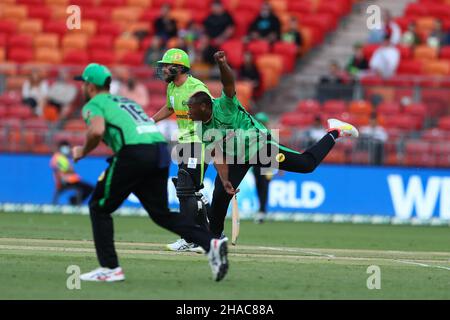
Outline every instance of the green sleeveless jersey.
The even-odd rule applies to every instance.
[[[190,119],[189,119],[187,114],[189,109],[187,105],[188,99],[195,93],[200,91],[205,92],[211,95],[208,89],[204,83],[190,75],[189,74],[186,81],[180,86],[176,86],[172,81],[167,88],[167,106],[174,110],[179,131],[178,138],[178,143],[202,142],[195,133],[195,128],[196,124]]]
[[[89,126],[92,117],[98,116],[104,118],[106,127],[103,140],[116,154],[124,145],[147,144],[166,142],[166,141],[153,122],[136,102],[120,96],[103,93],[97,95],[93,98],[83,107],[82,114],[85,121]]]

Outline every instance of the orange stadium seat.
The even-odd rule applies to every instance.
[[[57,64],[61,62],[61,54],[59,50],[55,50],[54,48],[38,48],[35,53],[35,57],[34,60],[35,62],[53,64]]]
[[[414,50],[414,59],[419,60],[433,60],[437,58],[438,56],[438,51],[436,48],[430,47],[426,45],[418,45]]]
[[[170,16],[176,21],[177,27],[178,29],[182,29],[187,27],[189,23],[192,19],[192,15],[190,10],[184,9],[172,9],[170,12]]]
[[[47,6],[58,5],[65,5],[67,6],[69,4],[70,0],[45,0],[45,4],[46,2]]]
[[[4,47],[0,47],[0,63],[2,63],[6,61],[6,51]]]
[[[86,35],[82,34],[66,34],[63,38],[61,44],[62,50],[65,52],[69,50],[78,49],[86,49],[87,45],[87,41],[88,37]]]
[[[349,107],[349,112],[355,114],[362,114],[369,115],[372,111],[372,106],[368,101],[362,100],[358,100],[350,102]]]
[[[450,61],[442,60],[438,60],[434,61],[425,61],[423,67],[423,71],[425,74],[436,75],[449,75],[450,71]]]
[[[249,109],[251,106],[251,101],[253,93],[253,86],[250,82],[246,81],[237,81],[236,84],[236,91],[238,100],[239,100],[244,108]]]
[[[114,22],[122,25],[122,28],[129,24],[134,22],[138,20],[141,14],[141,9],[139,8],[123,7],[116,7],[118,8],[113,8],[111,14],[111,20]]]
[[[59,44],[58,34],[48,33],[43,33],[36,35],[34,38],[34,44],[35,48],[58,48]]]
[[[96,34],[97,30],[97,22],[94,20],[82,19],[80,29],[70,29],[67,31],[71,34],[75,34],[73,33],[80,34],[84,34],[89,37]]]
[[[67,5],[54,5],[50,7],[51,13],[51,19],[54,20],[64,20],[64,22],[65,22],[68,16],[67,11]]]
[[[256,63],[258,70],[262,75],[263,81],[262,79],[262,84],[264,89],[269,89],[275,87],[279,83],[279,79],[281,74],[283,70],[283,60],[281,56],[277,54],[266,54],[258,57]]]
[[[142,8],[142,9],[151,7],[152,3],[152,0],[127,0],[127,5],[133,7],[138,7]]]
[[[18,22],[25,20],[27,17],[28,11],[26,6],[24,5],[12,5],[8,6],[8,5],[3,7],[3,8],[0,12],[2,20],[3,19]]]
[[[41,20],[37,19],[26,19],[28,20],[21,21],[18,26],[18,32],[26,34],[35,35],[41,33],[43,28],[43,24]]]
[[[416,29],[418,33],[428,33],[433,30],[435,23],[436,19],[433,17],[420,17],[415,20],[416,24]]]
[[[99,2],[101,7],[113,8],[116,7],[124,6],[125,4],[125,0],[100,0]]]
[[[278,15],[282,13],[287,11],[287,1],[283,0],[269,0],[269,2],[272,8],[276,15]]]
[[[121,38],[116,38],[114,42],[114,51],[115,49],[116,56],[120,56],[127,52],[134,52],[138,50],[139,48],[139,42],[136,38],[132,37],[119,37]]]

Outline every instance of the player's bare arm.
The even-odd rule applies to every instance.
[[[228,166],[225,162],[225,160],[222,153],[221,152],[217,152],[213,152],[214,165],[221,180],[225,190],[228,194],[233,195],[238,193],[239,189],[235,190],[232,184],[229,180],[229,173]]]
[[[236,92],[235,85],[235,81],[233,72],[231,68],[228,64],[226,60],[226,56],[224,51],[219,51],[214,54],[214,58],[217,63],[219,67],[222,85],[223,85],[223,90],[226,96],[230,98],[234,97]]]
[[[168,108],[167,105],[164,105],[161,109],[152,116],[152,118],[155,122],[155,123],[163,120],[171,116],[174,112],[175,111],[171,108]]]
[[[84,157],[97,147],[101,141],[103,137],[105,130],[105,122],[103,117],[94,116],[91,120],[86,136],[86,140],[84,146],[75,146],[72,150],[73,158],[75,162],[76,162]]]

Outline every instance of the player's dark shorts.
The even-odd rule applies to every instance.
[[[167,211],[168,198],[167,193],[167,183],[170,160],[167,144],[163,143],[152,144],[126,145],[114,156],[106,160],[110,163],[107,169],[100,176],[89,204],[92,209],[106,213],[113,213],[130,194],[134,193],[144,205],[158,211]]]

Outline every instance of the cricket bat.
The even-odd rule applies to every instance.
[[[232,245],[236,245],[237,239],[239,234],[240,224],[240,219],[239,215],[238,206],[236,195],[234,195],[232,199]]]

